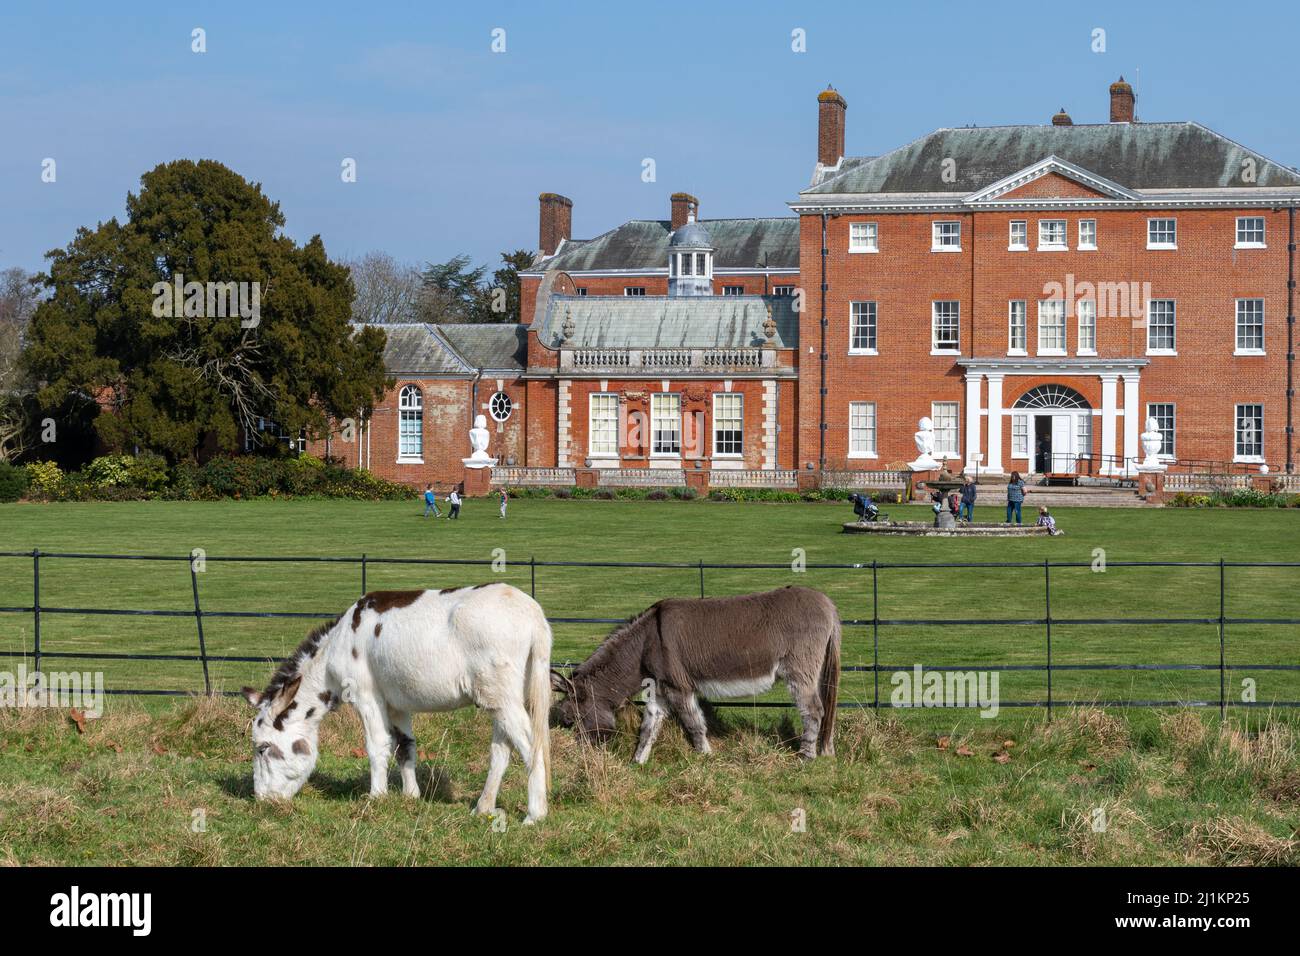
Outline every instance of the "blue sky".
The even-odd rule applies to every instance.
[[[103,3],[9,4],[0,8],[0,265],[40,269],[45,250],[68,243],[77,227],[122,215],[126,193],[156,164],[179,158],[215,158],[280,200],[290,234],[301,241],[318,232],[335,258],[382,250],[411,262],[440,261],[460,252],[494,263],[500,250],[536,246],[538,192],[558,191],[574,199],[574,235],[591,237],[629,218],[667,218],[669,193],[683,189],[699,196],[704,217],[784,214],[815,163],[816,93],[832,82],[848,99],[848,153],[883,153],[939,126],[1045,122],[1063,105],[1078,123],[1107,120],[1107,85],[1121,73],[1139,86],[1138,115],[1147,120],[1197,120],[1285,164],[1300,165],[1300,118],[1294,102],[1300,4],[1279,2],[1015,4],[985,2],[653,3],[176,3],[127,3],[111,14]],[[340,181],[343,158],[357,160],[357,183]],[[206,30],[207,53],[190,52],[194,27]],[[41,183],[41,162],[57,161],[57,183]],[[807,53],[791,51],[791,30],[806,30]],[[491,53],[492,29],[505,29],[506,52]],[[641,181],[645,157],[656,161],[657,182]],[[1106,52],[1091,50],[1095,28],[1105,29]]]

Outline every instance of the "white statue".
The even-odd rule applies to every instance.
[[[1163,471],[1167,470],[1167,464],[1157,459],[1163,442],[1163,435],[1159,429],[1158,421],[1153,417],[1148,417],[1145,423],[1145,429],[1139,437],[1141,446],[1145,454],[1145,458],[1138,467],[1140,471]]]
[[[935,446],[935,436],[933,422],[929,417],[923,417],[918,421],[919,429],[915,434],[914,438],[919,455],[917,459],[908,465],[914,471],[931,471],[941,467],[941,463],[933,457]]]
[[[490,434],[486,425],[486,416],[481,414],[476,416],[474,427],[468,432],[472,451],[471,457],[462,460],[467,467],[474,468],[494,467],[497,463],[497,459],[489,457],[487,451]]]

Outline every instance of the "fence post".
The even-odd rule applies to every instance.
[[[1225,561],[1221,556],[1219,569],[1220,601],[1218,629],[1219,636],[1220,710],[1221,721],[1226,718],[1226,678],[1225,674],[1226,652],[1226,598]]]
[[[701,600],[705,597],[704,564],[701,558],[699,562],[699,574],[700,596]]]
[[[40,594],[39,549],[33,549],[33,605],[34,639],[33,651],[35,670],[40,674],[42,660],[40,618]]]
[[[201,660],[203,671],[205,691],[205,696],[211,696],[212,692],[203,625],[203,616],[201,610],[196,570],[193,552],[188,557],[192,585],[194,608]]]
[[[873,605],[872,609],[873,665],[873,711],[878,713],[880,704],[879,695],[879,678],[878,629],[879,625],[877,560],[873,559],[872,566],[872,597]]]
[[[368,592],[367,583],[367,556],[365,552],[361,556],[361,593],[363,597]]]
[[[536,570],[535,555],[530,555],[530,594],[535,600],[536,590],[536,579],[535,572]]]
[[[1050,584],[1050,559],[1044,558],[1045,584],[1045,611],[1047,666],[1047,707],[1049,723],[1053,717],[1052,657],[1052,646]]]

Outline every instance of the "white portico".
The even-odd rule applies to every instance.
[[[1048,359],[1024,358],[959,359],[958,363],[965,371],[965,472],[996,475],[1008,472],[1076,471],[1079,462],[1085,462],[1093,474],[1135,474],[1140,455],[1139,442],[1143,418],[1140,402],[1140,374],[1149,361],[1145,358],[1103,359],[1069,357]],[[1016,377],[1031,377],[1045,382],[1021,394],[1022,388],[1009,389],[1018,399],[1009,403],[1004,398],[1004,384]],[[1101,408],[1094,408],[1080,391],[1089,377],[1100,384]]]

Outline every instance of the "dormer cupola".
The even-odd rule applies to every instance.
[[[713,257],[714,248],[708,230],[695,220],[693,211],[688,217],[686,224],[672,233],[669,242],[669,273],[668,292],[670,296],[712,295]]]

